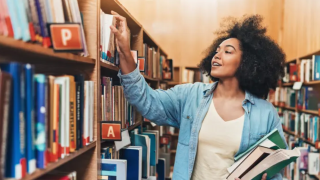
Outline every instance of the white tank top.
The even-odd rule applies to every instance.
[[[212,101],[208,111],[202,123],[199,135],[198,146],[196,158],[194,168],[192,175],[192,180],[221,180],[226,179],[228,173],[227,168],[231,166],[234,162],[234,156],[239,149],[241,141],[243,125],[244,121],[244,115],[234,120],[229,121],[225,121],[220,117],[215,108],[213,101]]]

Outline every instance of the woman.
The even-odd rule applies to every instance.
[[[139,110],[143,116],[159,125],[167,125],[180,128],[173,178],[175,180],[183,180],[190,179],[201,180],[212,179],[216,180],[225,179],[228,174],[226,169],[234,163],[234,157],[244,151],[276,127],[283,138],[283,131],[277,113],[272,105],[265,100],[270,88],[275,88],[278,80],[283,74],[285,56],[280,47],[266,35],[266,28],[261,26],[262,17],[258,16],[245,17],[240,21],[230,20],[223,30],[217,32],[217,38],[209,49],[207,55],[200,64],[200,68],[216,82],[212,84],[199,83],[179,85],[166,91],[160,90],[152,90],[145,81],[136,66],[130,52],[126,28],[126,19],[112,11],[118,22],[118,29],[112,26],[110,27],[116,38],[120,57],[120,71],[118,76],[121,80],[127,100]],[[270,179],[277,180],[283,179],[280,173]],[[266,173],[262,179],[266,180]]]

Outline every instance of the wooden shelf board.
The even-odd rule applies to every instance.
[[[49,163],[45,169],[38,169],[33,173],[29,175],[28,175],[24,178],[21,179],[24,180],[33,180],[38,178],[55,169],[59,167],[77,157],[81,155],[95,147],[96,147],[96,141],[94,141],[89,145],[88,145],[73,153],[72,153],[68,156],[62,159],[60,159],[56,162],[52,163]]]
[[[296,61],[298,59],[293,59],[286,61],[286,63],[291,63]]]
[[[302,84],[306,86],[311,85],[315,85],[320,84],[320,81],[311,81],[309,82],[305,82]]]
[[[56,60],[73,62],[91,64],[95,64],[95,60],[91,58],[81,56],[70,53],[60,53],[54,52],[54,50],[50,48],[45,48],[38,44],[24,42],[20,40],[16,40],[12,38],[3,36],[0,36],[0,54],[4,55],[15,56],[13,57],[17,59],[28,60],[33,60],[31,61],[39,60],[45,62],[49,60]]]
[[[315,146],[315,143],[311,142],[312,141],[307,140],[304,138],[300,136],[289,130],[283,129],[284,132],[291,135],[296,137],[300,139],[306,143],[310,145]]]
[[[161,47],[160,49],[160,55],[164,55],[166,58],[168,55]]]
[[[100,61],[100,65],[101,67],[109,70],[118,72],[119,70],[120,69],[116,66],[110,65],[102,61]]]
[[[309,114],[316,115],[318,116],[319,115],[318,111],[312,110],[299,110],[297,111],[301,112]]]
[[[288,87],[293,86],[294,83],[282,83],[283,88],[284,87]]]
[[[199,67],[184,67],[187,69],[195,70],[199,70]]]
[[[299,57],[299,59],[311,59],[313,55],[320,55],[320,50],[319,50],[317,51],[316,51],[312,53],[310,53],[306,55]]]
[[[134,35],[138,34],[142,27],[142,26],[131,14],[118,0],[102,0],[101,3],[101,9],[102,9],[104,13],[111,14],[111,10],[116,12],[120,15],[126,18],[127,24],[130,30],[132,35]]]
[[[275,107],[283,108],[283,109],[295,111],[296,110],[295,107],[284,106],[284,107],[277,106]]]
[[[176,150],[170,150],[170,154],[171,153],[175,154],[176,152]]]
[[[147,81],[151,81],[156,82],[161,81],[159,79],[148,77],[150,76],[143,75],[143,76]]]
[[[167,83],[169,84],[167,85],[177,85],[182,83],[178,82],[171,81]]]
[[[172,134],[172,136],[177,137],[179,136],[179,133],[176,133]]]

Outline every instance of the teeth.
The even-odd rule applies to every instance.
[[[215,66],[220,66],[220,64],[219,64],[215,62],[215,63],[212,64]]]

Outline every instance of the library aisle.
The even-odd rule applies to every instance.
[[[199,67],[203,54],[214,38],[212,32],[218,29],[220,23],[226,15],[240,17],[245,14],[262,14],[268,28],[267,33],[286,53],[285,75],[269,93],[267,99],[274,107],[279,116],[289,149],[298,149],[301,155],[284,168],[283,180],[305,180],[320,179],[320,119],[320,40],[319,35],[320,27],[316,21],[319,13],[315,7],[320,7],[320,3],[309,0],[305,2],[284,0],[240,0],[236,2],[217,0],[198,2],[194,1],[124,0],[0,0],[0,180],[10,179],[29,180],[112,180],[172,180],[176,154],[178,153],[179,127],[160,126],[143,117],[134,106],[130,104],[119,76],[120,59],[116,44],[116,39],[110,28],[111,24],[118,27],[115,16],[110,11],[115,11],[126,19],[131,52],[137,68],[148,85],[153,89],[167,90],[178,85],[200,83],[214,83],[211,78],[203,74]],[[236,171],[240,163],[246,161],[242,158],[232,166]],[[275,143],[279,149],[285,149],[284,145]],[[264,139],[275,136],[278,132],[274,132]]]

